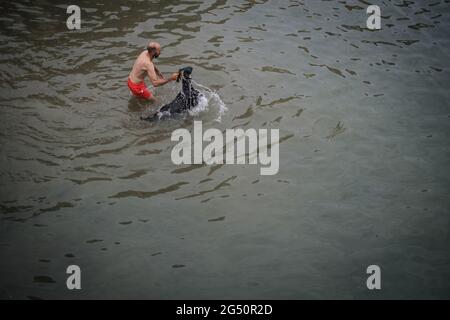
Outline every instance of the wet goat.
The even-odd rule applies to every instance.
[[[197,106],[199,98],[202,94],[196,89],[192,85],[192,67],[184,67],[186,68],[180,69],[180,73],[177,82],[182,78],[182,89],[173,101],[163,106],[155,113],[147,117],[141,117],[142,120],[152,121],[159,120],[178,114],[182,113]]]

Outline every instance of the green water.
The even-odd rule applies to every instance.
[[[80,1],[82,29],[67,30],[66,1],[2,1],[0,23],[0,297],[6,299],[51,298],[250,299],[307,299],[450,298],[450,72],[450,1],[382,1],[382,30],[366,30],[367,4],[363,1],[142,1]],[[193,120],[202,120],[204,128],[280,128],[280,172],[274,176],[261,176],[258,165],[175,166],[171,160],[171,132],[178,127],[192,128]],[[180,120],[150,124],[138,120],[141,114],[156,106],[132,98],[125,83],[135,58],[151,39],[160,42],[164,50],[156,63],[163,73],[189,65],[194,67],[193,80],[215,91],[217,99],[211,98],[208,109]],[[69,291],[66,287],[66,268],[74,263],[82,269],[82,291]],[[382,290],[368,291],[366,268],[374,263],[382,269]],[[180,88],[173,83],[153,91],[162,103],[170,101]]]

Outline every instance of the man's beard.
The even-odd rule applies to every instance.
[[[154,54],[153,57],[155,59],[157,59],[159,56],[159,54]]]

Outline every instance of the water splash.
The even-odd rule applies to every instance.
[[[198,105],[188,110],[189,114],[192,115],[196,115],[200,113],[208,110],[208,106],[209,100],[205,95],[202,91],[202,95],[199,95],[198,100]]]
[[[192,81],[199,89],[199,91],[204,95],[201,97],[199,97],[199,101],[197,106],[190,110],[190,114],[194,115],[207,110],[211,107],[212,109],[217,111],[217,118],[213,121],[221,122],[223,114],[228,110],[225,104],[221,99],[218,93],[207,87],[192,80]]]

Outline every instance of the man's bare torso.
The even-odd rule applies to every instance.
[[[143,51],[138,57],[134,64],[131,72],[129,76],[132,82],[137,83],[142,82],[147,74],[149,69],[150,68],[154,68],[153,62],[150,59],[150,57],[148,51]]]

